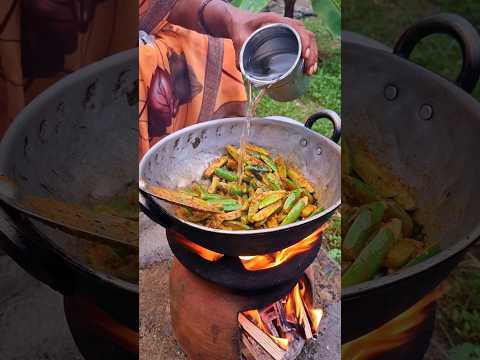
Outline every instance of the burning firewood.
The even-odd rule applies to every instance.
[[[242,357],[247,360],[279,359],[284,360],[293,360],[299,355],[306,340],[314,339],[319,323],[321,310],[313,309],[313,294],[309,277],[304,277],[292,290],[286,297],[263,309],[257,310],[249,310],[239,314],[238,319],[242,331],[241,340]]]
[[[240,325],[262,348],[266,350],[271,357],[276,360],[283,360],[285,352],[273,339],[260,329],[244,315],[239,312],[238,319]]]
[[[242,333],[241,338],[241,353],[245,358],[247,360],[271,360],[274,358],[263,348],[250,336],[246,333]]]

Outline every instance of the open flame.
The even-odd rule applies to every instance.
[[[369,333],[342,346],[342,359],[349,360],[366,360],[375,358],[405,344],[415,337],[417,327],[427,318],[429,307],[446,292],[448,288],[446,284],[442,284],[406,311],[379,328]]]
[[[320,237],[324,230],[324,226],[322,226],[313,233],[301,241],[291,246],[274,253],[264,255],[252,256],[241,256],[239,257],[245,269],[251,271],[262,270],[272,268],[281,264],[287,261],[298,254],[305,252],[312,248],[312,247]]]
[[[303,240],[291,246],[274,253],[264,255],[252,256],[241,256],[239,257],[245,269],[250,271],[263,270],[272,268],[282,264],[292,258],[299,254],[307,251],[311,249],[313,245],[317,242],[323,232],[328,225],[325,224]],[[216,261],[223,257],[224,255],[205,248],[189,240],[179,233],[175,233],[175,240],[186,248],[193,252],[204,259],[210,261]]]
[[[242,313],[273,340],[283,349],[287,351],[289,344],[289,340],[288,331],[304,331],[305,338],[308,339],[316,335],[323,313],[321,309],[315,309],[313,306],[313,294],[312,285],[305,275],[295,286],[289,294],[277,303],[281,308],[278,321],[275,326],[274,330],[272,330],[272,324],[268,325],[261,314],[263,310],[249,310]],[[278,334],[274,335],[274,331]]]
[[[322,309],[315,309],[313,306],[313,294],[311,286],[307,286],[303,278],[293,289],[287,297],[286,306],[286,310],[287,314],[294,314],[299,319],[303,321],[310,320],[312,333],[316,335],[323,313]]]
[[[258,310],[247,310],[249,311],[244,311],[243,314],[250,320],[261,330],[274,340],[282,349],[287,350],[288,348],[288,338],[284,337],[279,337],[272,335],[270,330],[262,319],[260,314]]]
[[[206,260],[211,261],[217,261],[225,255],[210,250],[203,247],[193,242],[192,242],[182,235],[178,233],[175,233],[175,240],[189,250]]]

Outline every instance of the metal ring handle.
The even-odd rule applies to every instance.
[[[433,34],[446,34],[457,40],[460,45],[462,50],[463,62],[461,71],[456,80],[457,85],[469,93],[473,91],[480,75],[480,37],[477,31],[467,20],[460,16],[453,14],[446,13],[432,16],[425,19],[415,24],[405,31],[396,42],[393,53],[402,57],[408,59],[416,45],[424,38]]]
[[[327,109],[323,109],[312,115],[306,120],[305,125],[307,128],[311,129],[317,120],[324,118],[330,120],[333,126],[333,133],[330,139],[335,142],[338,142],[341,136],[341,119],[339,115],[335,112]]]

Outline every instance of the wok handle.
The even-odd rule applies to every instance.
[[[416,45],[424,38],[433,34],[446,34],[457,40],[461,47],[462,51],[463,62],[461,71],[456,80],[456,84],[461,88],[469,93],[473,91],[480,75],[480,37],[476,29],[464,18],[455,14],[447,13],[432,16],[420,21],[409,28],[400,36],[395,45],[393,53],[407,59],[408,59]]]
[[[306,120],[305,125],[307,128],[311,129],[317,120],[324,118],[330,120],[333,126],[333,133],[331,137],[331,141],[338,142],[341,136],[341,119],[339,115],[335,112],[331,110],[326,109],[322,109],[312,115]]]
[[[54,290],[66,295],[73,293],[74,279],[73,274],[67,269],[49,256],[51,254],[44,247],[39,244],[42,240],[38,239],[38,235],[30,227],[22,215],[18,213],[8,205],[0,201],[0,249],[5,251],[18,265],[35,278],[49,286]]]
[[[140,189],[139,192],[139,207],[141,212],[142,212],[149,218],[153,221],[159,224],[163,227],[167,229],[171,227],[172,225],[171,221],[167,215],[160,209],[158,205],[152,200],[150,195]],[[155,211],[151,209],[156,209]]]

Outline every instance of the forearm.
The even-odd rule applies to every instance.
[[[232,20],[239,10],[233,6],[221,0],[213,0],[203,9],[203,14],[205,22],[211,34],[217,37],[222,37],[227,38],[230,36],[229,29],[230,29]],[[205,30],[201,24],[198,14],[204,0],[178,0],[175,5],[170,14],[169,21],[174,24],[205,34]]]

